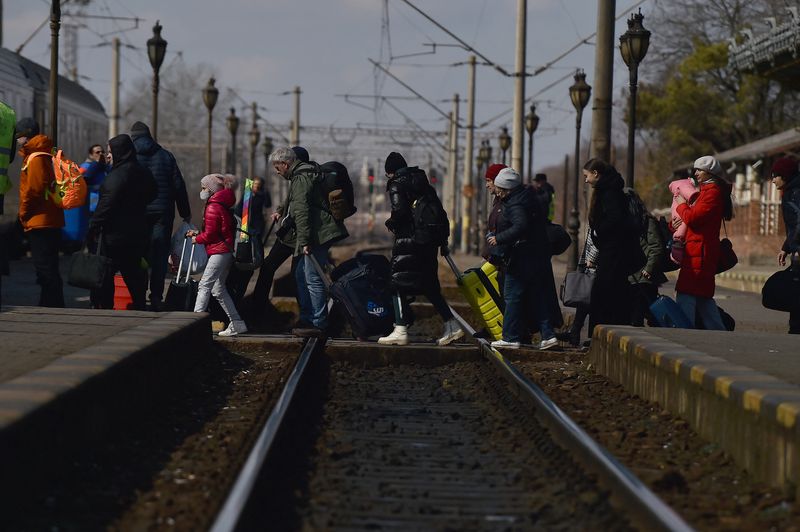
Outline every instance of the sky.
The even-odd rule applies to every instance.
[[[125,46],[121,68],[122,93],[136,79],[151,75],[145,44],[157,19],[163,26],[162,36],[169,42],[163,70],[178,61],[209,65],[222,92],[232,87],[246,101],[257,101],[271,122],[285,125],[292,117],[293,97],[283,94],[298,85],[302,88],[301,119],[302,125],[351,127],[360,124],[405,127],[407,119],[386,105],[375,111],[347,102],[340,94],[373,95],[377,88],[384,96],[413,96],[399,83],[377,72],[368,59],[377,60],[445,113],[450,111],[455,92],[464,98],[467,90],[467,67],[452,65],[466,61],[470,53],[453,45],[455,41],[401,0],[92,0],[82,11],[93,16],[138,17],[140,22],[83,17],[64,17],[85,25],[78,33],[78,67],[81,82],[109,109],[111,50],[105,43],[117,35]],[[576,67],[585,69],[588,83],[593,85],[594,39],[590,40],[543,72],[526,80],[526,97],[535,95],[540,123],[535,136],[534,167],[562,164],[564,154],[574,151],[575,113],[567,93]],[[409,0],[490,60],[514,71],[516,0]],[[596,0],[529,0],[527,22],[527,63],[529,71],[548,63],[596,31]],[[3,46],[15,50],[49,15],[49,0],[8,0],[4,2]],[[513,81],[488,67],[477,68],[476,123],[481,124],[512,107]],[[425,129],[444,131],[446,123],[437,111],[420,101],[400,99],[390,101]],[[22,55],[48,66],[50,30],[47,24],[24,48]],[[614,98],[623,97],[629,74],[617,50],[614,61]],[[616,37],[626,30],[625,20],[639,0],[618,0]],[[512,126],[508,114],[476,133],[490,135],[497,155],[497,136],[502,125]],[[624,126],[620,119],[621,106],[614,106],[615,136],[624,140]],[[591,103],[584,114],[583,137],[587,141],[591,126]],[[653,0],[641,4],[646,26]],[[64,2],[63,12],[74,13],[79,9]],[[372,106],[372,99],[352,99],[361,105]]]

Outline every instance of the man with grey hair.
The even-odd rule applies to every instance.
[[[315,167],[308,163],[298,160],[295,152],[289,146],[276,149],[270,156],[269,160],[277,174],[289,181],[289,191],[283,205],[272,215],[274,220],[279,220],[278,236],[282,243],[292,248],[297,262],[295,273],[300,311],[300,325],[291,332],[297,336],[323,336],[327,326],[327,295],[324,282],[308,256],[313,256],[323,268],[328,262],[328,252],[332,244],[347,237],[348,233],[343,223],[335,220],[327,208],[327,199],[318,185],[319,175]]]

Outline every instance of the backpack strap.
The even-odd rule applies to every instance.
[[[26,171],[31,160],[35,157],[44,155],[49,156],[52,158],[52,154],[51,154],[47,152],[43,152],[39,151],[41,152],[34,152],[32,153],[26,158],[24,163],[21,169],[24,171]]]

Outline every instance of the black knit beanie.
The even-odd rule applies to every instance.
[[[402,155],[396,152],[391,152],[387,158],[385,164],[385,172],[388,174],[394,174],[400,169],[407,167],[407,164],[405,160]]]
[[[136,121],[131,127],[130,131],[131,137],[145,136],[152,136],[148,126],[144,123],[140,121]]]

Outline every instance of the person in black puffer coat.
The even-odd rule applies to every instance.
[[[422,230],[414,226],[414,214],[415,202],[424,196],[432,194],[431,202],[438,203],[435,190],[429,183],[425,172],[416,167],[409,167],[400,153],[392,152],[386,159],[387,190],[391,206],[391,215],[385,224],[395,237],[392,253],[392,287],[396,294],[394,298],[395,314],[395,329],[390,335],[380,338],[378,342],[385,345],[408,345],[409,306],[407,296],[418,294],[426,296],[445,322],[443,335],[437,340],[437,345],[446,345],[462,337],[463,333],[442,294],[438,276],[438,254],[440,249],[447,254],[447,239],[437,243],[421,243]]]
[[[187,223],[192,219],[185,182],[173,154],[162,147],[154,140],[147,125],[141,122],[135,122],[131,128],[131,134],[136,150],[138,162],[152,172],[157,188],[157,195],[147,206],[148,225],[150,229],[150,242],[147,255],[151,270],[150,285],[150,300],[153,310],[159,310],[161,305],[170,249],[173,220],[176,204],[180,215]]]
[[[634,293],[627,277],[640,270],[646,264],[646,258],[640,246],[638,225],[630,213],[628,199],[623,190],[625,181],[613,166],[599,159],[592,158],[583,166],[584,181],[594,187],[589,212],[589,226],[592,233],[592,240],[598,250],[597,269],[591,295],[589,333],[591,338],[595,324],[612,324],[629,325],[633,309]]]
[[[800,251],[800,179],[798,169],[798,161],[790,157],[782,157],[775,161],[771,170],[771,177],[775,185],[782,193],[781,201],[782,211],[787,236],[778,254],[778,263],[781,267],[786,265],[786,259],[789,258],[791,264],[796,268],[800,267],[798,255]],[[789,334],[800,334],[800,312],[790,312],[789,321]]]
[[[149,240],[149,233],[146,215],[146,206],[156,197],[156,183],[150,171],[138,163],[133,142],[126,133],[108,140],[108,151],[112,158],[112,168],[100,187],[98,205],[89,223],[88,238],[92,240],[100,238],[99,253],[113,260],[113,271],[106,275],[104,285],[91,296],[100,308],[112,310],[114,295],[113,273],[120,271],[132,297],[134,309],[145,310],[146,304],[145,298],[147,279],[147,273],[142,264],[142,259],[146,252]]]
[[[505,305],[502,339],[492,342],[493,347],[518,348],[528,316],[534,316],[539,328],[542,340],[538,347],[543,350],[558,344],[550,319],[548,291],[554,291],[550,249],[546,233],[546,214],[533,189],[523,186],[520,175],[513,169],[507,168],[500,171],[494,181],[496,192],[502,203],[502,216],[498,223],[496,234],[488,237],[488,243],[497,247],[506,264],[503,294]]]

